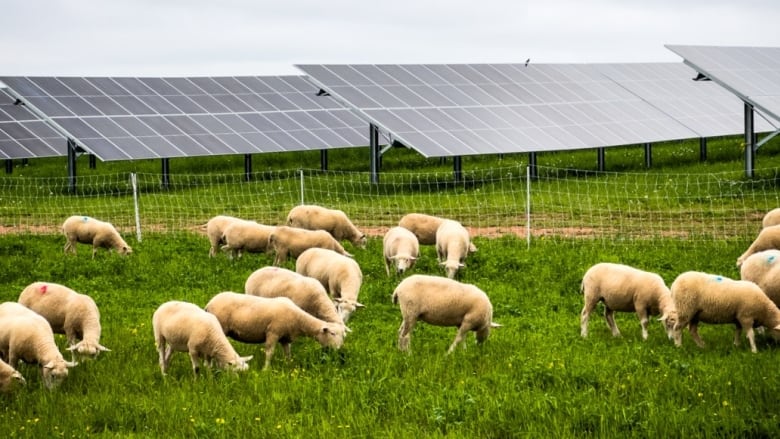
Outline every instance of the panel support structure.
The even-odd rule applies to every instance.
[[[245,181],[248,181],[247,182],[252,180],[252,158],[251,154],[245,154],[244,157],[244,167]]]
[[[74,141],[68,138],[67,143],[67,152],[68,186],[69,193],[76,194],[76,169],[77,147]]]
[[[380,157],[379,132],[378,128],[373,124],[369,124],[370,154],[370,184],[378,184],[379,182]]]
[[[701,137],[699,142],[700,148],[700,162],[703,162],[707,160],[707,138],[703,137]]]
[[[530,152],[529,155],[529,174],[530,178],[536,180],[538,177],[537,161],[537,157],[536,152]]]
[[[328,169],[328,151],[327,149],[323,149],[321,150],[320,151],[320,156],[321,170],[323,171],[327,171]]]
[[[93,154],[89,154],[89,169],[96,169],[96,156]]]
[[[455,183],[460,183],[463,181],[462,174],[462,156],[453,156],[453,170]]]
[[[644,146],[644,158],[645,168],[649,169],[650,168],[652,167],[652,144],[650,143],[645,143]]]
[[[161,159],[162,165],[162,188],[167,189],[169,188],[170,178],[170,159],[168,158]]]
[[[605,149],[606,148],[602,147],[597,149],[597,163],[598,171],[602,172],[605,171],[606,166],[605,163]]]
[[[745,101],[744,108],[745,140],[745,169],[746,177],[753,178],[755,151],[754,119],[753,106],[746,102]]]
[[[5,166],[6,174],[12,174],[13,170],[13,159],[7,159],[5,162]]]

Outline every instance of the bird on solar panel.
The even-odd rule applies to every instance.
[[[530,61],[530,58],[528,58],[525,62],[525,67],[527,67]]]

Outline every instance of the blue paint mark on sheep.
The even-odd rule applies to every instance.
[[[776,257],[775,255],[771,255],[767,257],[767,264],[773,264],[776,259]]]
[[[85,216],[83,218],[84,223],[85,221],[86,223],[89,219],[89,217]]]
[[[721,276],[712,276],[712,281],[717,282],[721,282],[723,281],[723,277]]]

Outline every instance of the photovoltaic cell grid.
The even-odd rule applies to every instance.
[[[666,47],[682,57],[687,64],[734,93],[742,99],[750,103],[764,114],[768,114],[776,121],[780,122],[780,47],[740,47],[667,45]]]
[[[701,137],[712,137],[738,134],[744,131],[743,107],[741,101],[729,91],[711,81],[692,81],[697,72],[683,63],[635,63],[631,64],[593,64],[595,68],[607,77],[697,133]],[[756,117],[755,122],[756,132],[775,131],[775,127],[762,117]]]
[[[0,79],[28,105],[46,115],[72,138],[103,161],[274,152],[361,146],[367,143],[367,123],[331,98],[315,96],[317,88],[300,76],[277,76],[273,77],[197,77],[165,78],[99,77],[4,77]]]
[[[397,137],[399,141],[428,157],[500,153],[551,151],[642,143],[695,137],[699,135],[587,65],[457,64],[428,65],[297,65],[316,84],[359,110],[382,129]]]
[[[45,122],[28,110],[25,105],[15,103],[16,99],[7,93],[6,89],[0,88],[0,159],[14,159],[61,156],[66,154],[66,138],[54,130]]]

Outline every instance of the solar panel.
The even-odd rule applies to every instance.
[[[45,122],[30,111],[13,97],[4,89],[0,88],[0,158],[7,159],[18,159],[42,157],[63,156],[66,151],[66,139],[54,130]]]
[[[697,137],[696,133],[598,72],[584,65],[458,64],[433,65],[297,65],[317,85],[358,110],[381,129],[427,157],[501,153],[549,151],[631,144]]]
[[[780,122],[780,47],[740,47],[667,45],[666,47],[682,57],[685,63],[735,94],[741,99],[751,104],[759,111],[772,117],[775,121]]]
[[[51,122],[83,147],[105,161],[117,160],[291,151],[362,146],[367,145],[367,123],[331,97],[316,97],[316,87],[300,76],[248,77],[143,78],[121,77],[5,77],[1,80],[28,105],[50,118]]]

